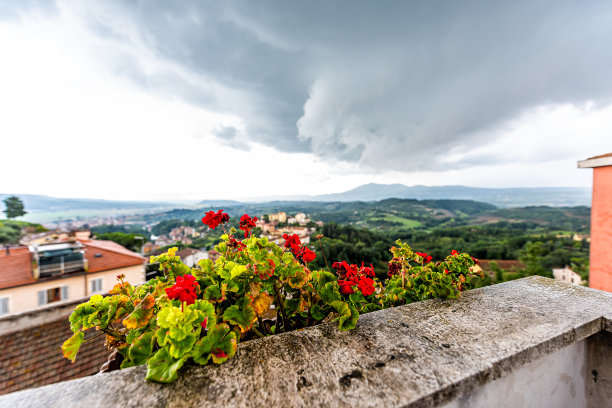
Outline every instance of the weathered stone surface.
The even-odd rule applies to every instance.
[[[612,294],[538,277],[532,277],[466,292],[459,300],[427,301],[372,313],[362,316],[356,330],[340,333],[334,324],[326,324],[304,330],[240,344],[237,356],[221,366],[192,367],[182,370],[179,380],[170,386],[144,382],[145,368],[139,367],[56,384],[0,397],[0,406],[15,407],[44,406],[49,407],[85,406],[160,407],[222,406],[241,407],[310,407],[314,406],[337,407],[412,407],[433,406],[450,401],[529,362],[600,332],[609,322],[605,316],[612,316]]]

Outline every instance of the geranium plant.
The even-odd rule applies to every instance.
[[[371,265],[358,267],[344,261],[332,263],[333,272],[326,270],[311,271],[307,265],[316,258],[316,253],[302,243],[297,235],[284,235],[285,242],[282,247],[264,238],[253,237],[251,233],[257,219],[246,214],[241,217],[239,226],[244,232],[244,239],[237,239],[233,227],[229,232],[224,229],[230,216],[221,210],[207,212],[202,220],[211,230],[221,226],[225,231],[215,249],[222,255],[214,262],[208,259],[201,260],[194,269],[182,263],[174,247],[163,254],[151,257],[151,262],[158,262],[162,276],[135,287],[124,280],[124,276],[118,276],[118,282],[106,297],[96,295],[77,307],[69,318],[73,334],[62,346],[64,356],[74,361],[87,331],[95,328],[106,335],[106,347],[115,350],[123,368],[147,363],[147,380],[170,383],[176,379],[178,370],[188,361],[202,365],[212,362],[219,364],[234,356],[238,342],[315,325],[323,321],[336,320],[340,330],[350,330],[357,325],[359,314],[434,297],[449,298],[458,297],[475,275],[473,268],[477,261],[469,256],[455,251],[444,260],[434,263],[427,254],[413,252],[409,246],[399,241],[391,250],[393,258],[389,264],[389,278],[383,283],[378,280]]]

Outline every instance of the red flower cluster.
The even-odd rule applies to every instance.
[[[299,248],[301,244],[301,242],[298,235],[296,234],[291,235],[285,234],[283,234],[283,238],[285,239],[284,247],[292,250],[293,253],[294,249],[295,248]]]
[[[458,255],[458,251],[454,250],[452,250],[451,253],[452,256],[456,256]]]
[[[169,288],[166,288],[165,290],[169,298],[175,300],[179,300],[188,304],[186,305],[194,304],[197,296],[196,293],[196,289],[199,285],[196,281],[195,277],[189,274],[185,274],[187,275],[177,277],[175,285]]]
[[[205,213],[205,217],[202,218],[202,222],[210,228],[215,229],[219,225],[228,222],[230,218],[228,214],[224,213],[222,209],[215,213],[211,211]]]
[[[256,227],[255,221],[259,220],[255,217],[251,218],[249,215],[245,214],[240,218],[239,228],[245,231],[244,236],[246,239],[250,234],[250,232],[252,228]]]
[[[388,276],[391,277],[397,274],[401,269],[401,267],[400,260],[394,257],[388,264],[389,269],[388,272]]]
[[[375,275],[372,265],[370,267],[366,267],[362,264],[360,268],[352,264],[350,265],[345,261],[333,263],[332,267],[335,269],[339,277],[338,281],[340,293],[344,295],[349,295],[354,293],[354,286],[357,286],[358,290],[361,291],[364,296],[368,296],[373,294],[375,290],[374,285],[374,280],[372,279]]]
[[[304,263],[308,263],[313,261],[316,257],[315,253],[304,245],[302,245],[300,240],[297,234],[290,235],[286,234],[283,234],[283,238],[285,239],[284,247],[289,248],[297,259],[301,259]]]
[[[432,261],[433,258],[426,253],[416,252],[414,253],[419,256],[423,259],[423,260],[424,263],[428,263]]]

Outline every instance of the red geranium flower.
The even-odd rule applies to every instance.
[[[228,222],[230,218],[228,214],[223,213],[223,208],[216,213],[212,211],[206,212],[204,217],[202,218],[202,222],[210,228],[215,229],[219,225]]]
[[[350,295],[354,293],[354,291],[352,287],[350,282],[346,281],[338,281],[339,285],[339,290],[341,294],[346,295]]]
[[[298,235],[296,234],[291,235],[285,234],[283,234],[283,238],[285,239],[284,247],[287,248],[293,249],[295,247],[299,248],[301,246],[301,242]]]
[[[364,277],[359,281],[358,288],[362,293],[364,296],[368,296],[374,293],[375,289],[374,287],[374,283],[373,279]]]
[[[196,289],[199,285],[193,276],[189,274],[184,275],[176,277],[176,284],[169,288],[164,289],[170,299],[177,300],[187,303],[187,305],[194,304],[197,296],[196,293]]]
[[[456,256],[458,255],[458,251],[454,250],[452,250],[451,253],[452,256]]]
[[[391,277],[397,274],[401,269],[401,264],[399,263],[399,259],[395,258],[393,258],[388,264],[388,276]]]
[[[375,291],[373,278],[375,275],[372,264],[368,267],[363,266],[359,269],[356,265],[350,264],[350,265],[345,261],[332,263],[332,265],[339,277],[338,282],[340,289],[340,293],[344,295],[349,295],[354,293],[354,286],[357,286],[358,290],[361,291],[364,296],[372,295]]]
[[[316,255],[313,251],[306,247],[303,247],[301,254],[301,259],[306,263],[312,262],[316,257]]]
[[[428,253],[415,252],[415,254],[423,258],[423,262],[426,263],[427,263],[431,262],[432,258],[432,257],[427,254]]]
[[[257,217],[255,217],[251,218],[249,215],[245,214],[240,218],[239,228],[245,231],[244,237],[247,238],[250,234],[251,229],[257,226],[255,223],[257,221]]]

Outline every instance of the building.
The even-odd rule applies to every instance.
[[[92,240],[85,240],[44,245],[7,247],[0,254],[0,315],[4,315],[25,312],[41,308],[51,304],[69,302],[96,294],[107,293],[117,282],[117,275],[125,274],[126,280],[133,284],[143,283],[145,278],[144,262],[145,258],[112,241]]]
[[[552,270],[554,278],[557,280],[580,285],[587,282],[583,282],[579,274],[575,272],[567,266],[564,268],[553,268]]]
[[[204,259],[208,259],[208,252],[201,251],[196,249],[189,248],[185,248],[185,249],[177,251],[175,255],[179,256],[184,264],[190,267],[196,266],[199,260]]]
[[[269,222],[270,221],[277,221],[283,223],[287,222],[287,214],[284,212],[279,212],[277,213],[268,215]]]
[[[578,162],[578,168],[593,168],[593,185],[591,215],[591,230],[589,286],[593,288],[612,292],[612,256],[612,152],[604,155],[597,156]]]

